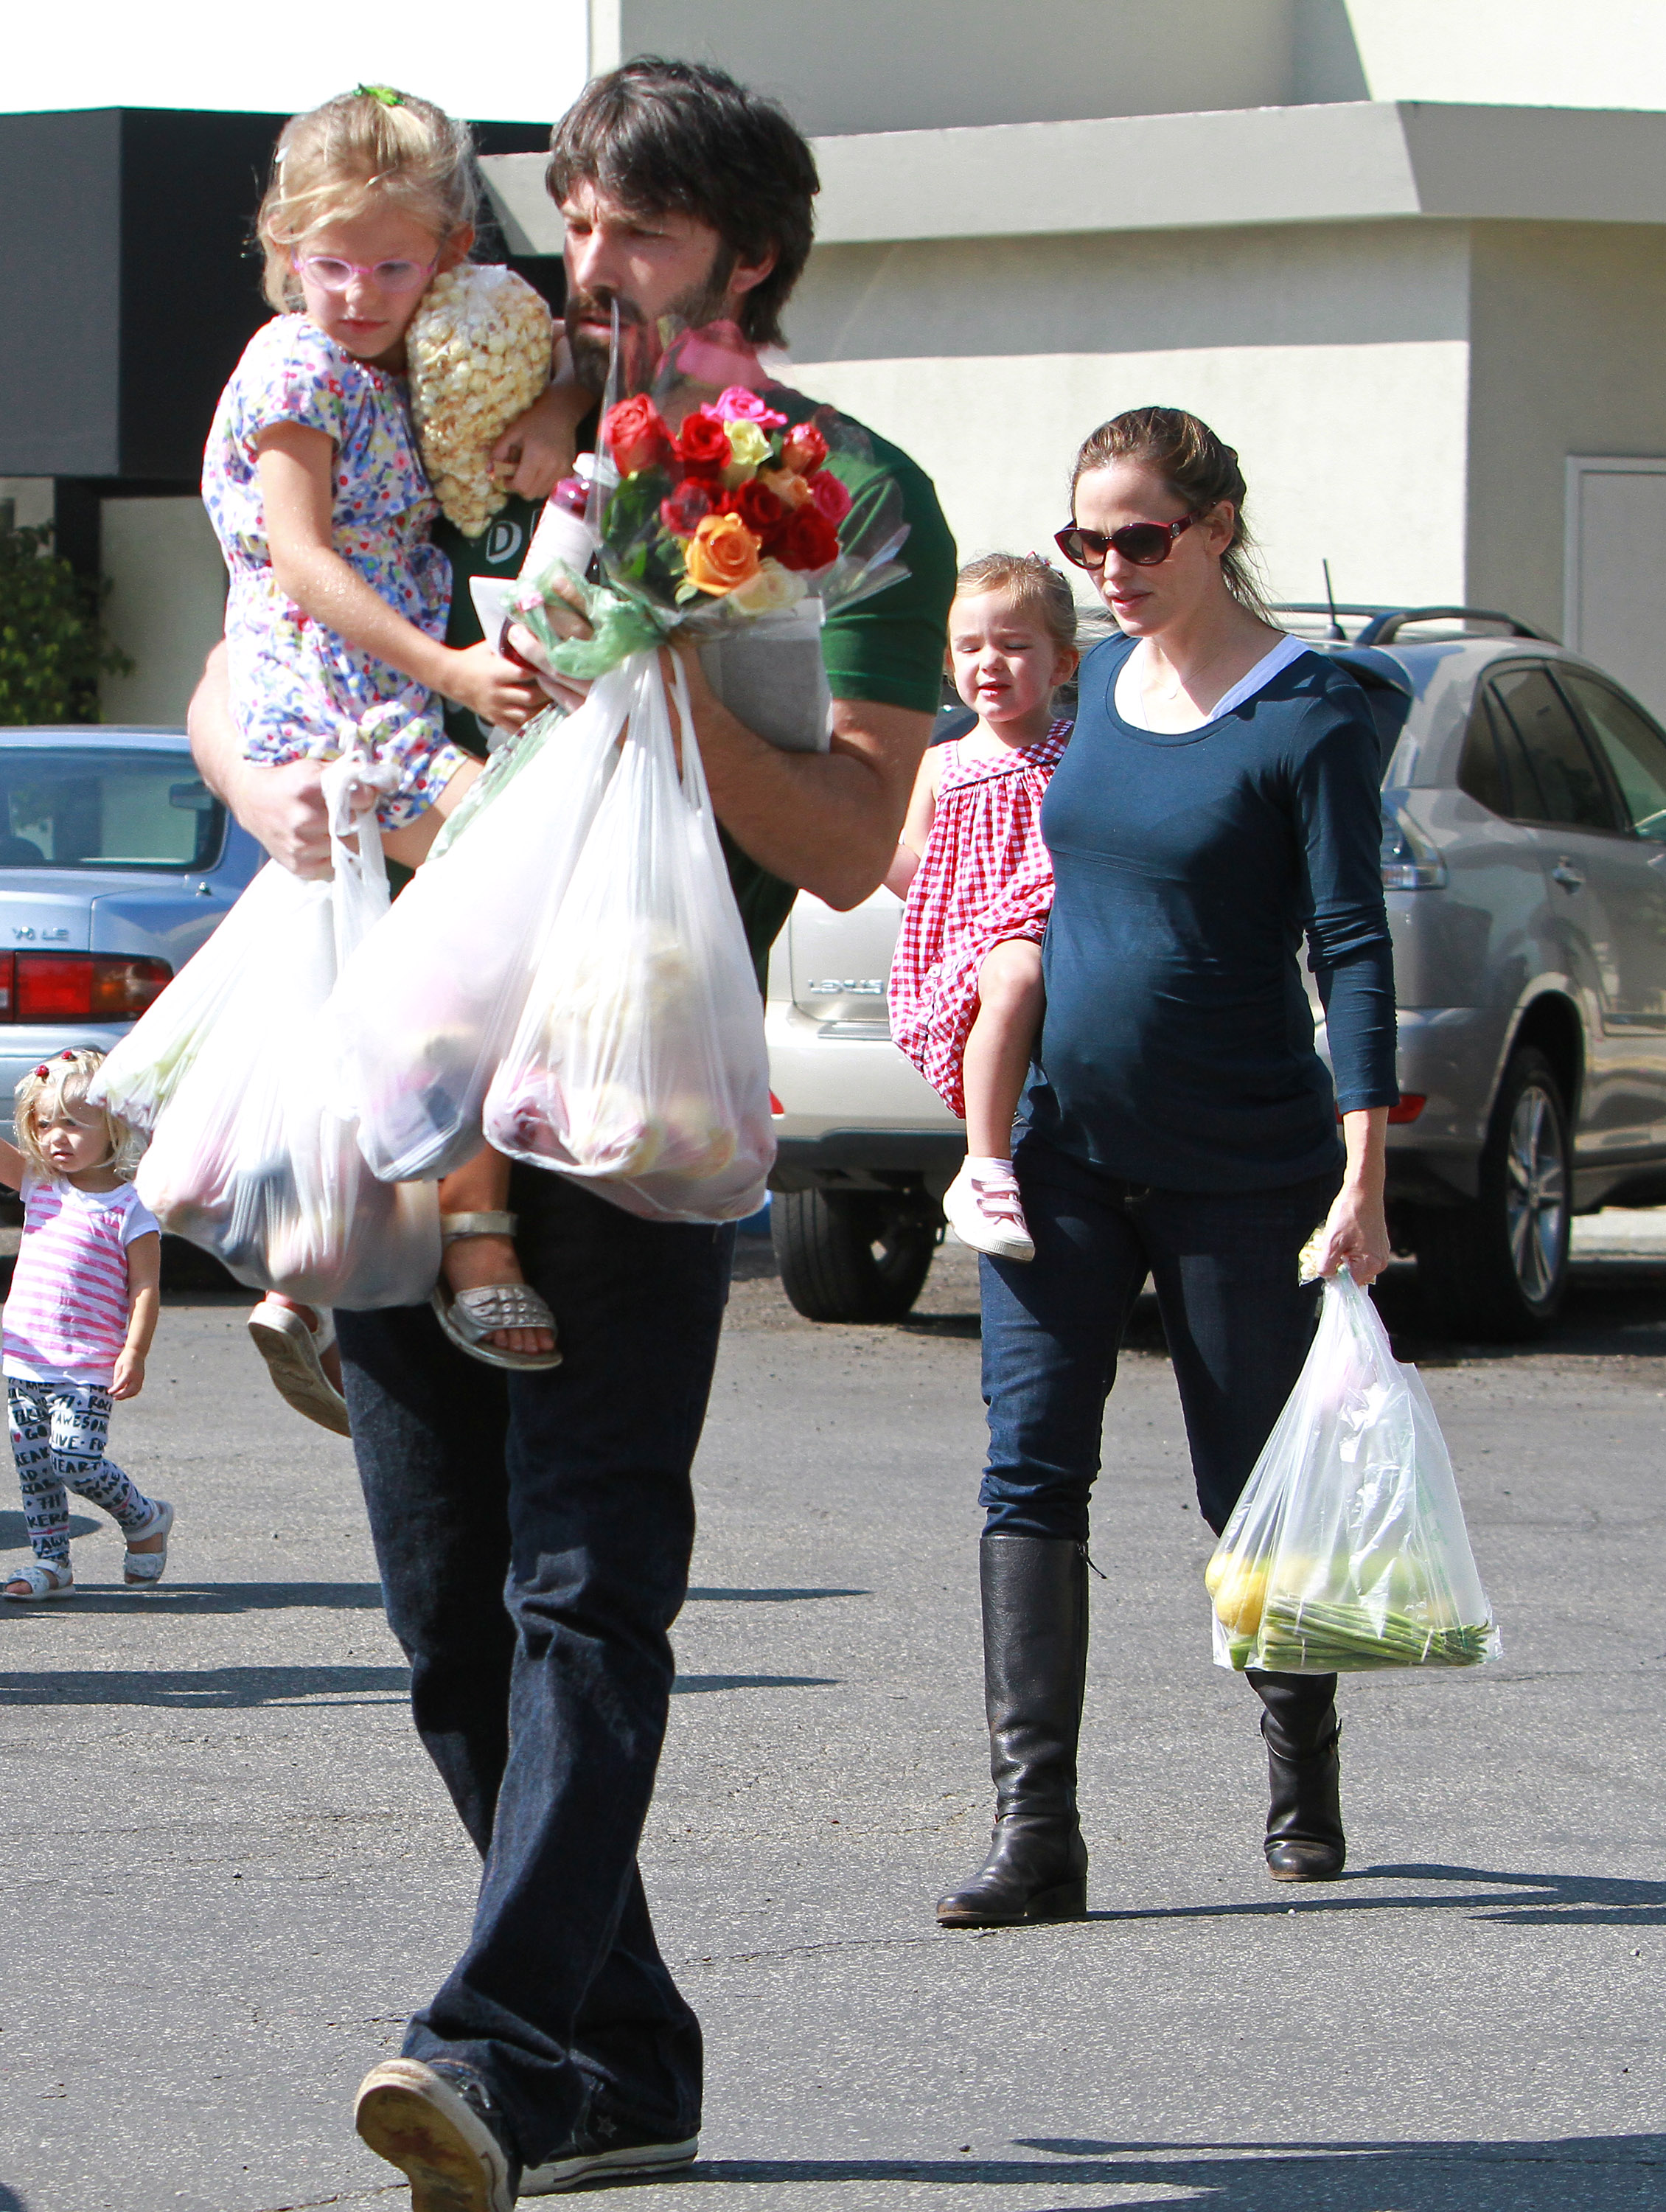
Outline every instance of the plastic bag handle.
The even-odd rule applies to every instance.
[[[675,699],[681,731],[682,784],[692,811],[703,813],[710,811],[709,791],[696,734],[686,672],[682,655],[673,651],[671,696]]]

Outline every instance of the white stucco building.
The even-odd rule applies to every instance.
[[[437,0],[412,0],[391,56],[385,10],[352,0],[333,11],[330,72],[260,52],[252,25],[180,0],[144,18],[101,0],[106,37],[43,26],[21,39],[6,104],[19,108],[118,102],[282,109],[392,69],[460,112],[550,120],[591,73],[641,51],[709,58],[781,98],[815,141],[824,180],[816,252],[789,318],[795,379],[906,445],[935,475],[964,551],[1046,546],[1065,513],[1068,460],[1086,430],[1122,408],[1154,400],[1194,407],[1241,450],[1274,595],[1314,600],[1327,558],[1340,599],[1499,605],[1585,647],[1666,713],[1666,628],[1656,608],[1666,543],[1666,6],[1635,0],[571,0],[540,9],[506,71]],[[111,712],[176,712],[210,609],[186,505],[155,501],[104,532],[118,629],[142,672],[109,693]],[[534,154],[488,162],[514,248],[555,252],[560,234]],[[155,40],[170,13],[183,35]]]

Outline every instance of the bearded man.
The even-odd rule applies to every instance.
[[[411,2021],[402,2057],[373,2069],[357,2101],[360,2136],[409,2178],[413,2212],[511,2212],[516,2197],[685,2166],[696,2156],[703,2086],[700,2027],[660,1955],[636,1858],[668,1717],[674,1669],[669,1632],[685,1597],[695,1520],[691,1480],[727,1298],[733,1228],[642,1222],[555,1174],[516,1166],[511,1188],[520,1265],[554,1314],[564,1362],[549,1371],[501,1374],[454,1349],[427,1307],[337,1316],[345,1396],[391,1626],[410,1658],[415,1723],[484,1863],[472,1937],[443,1988]],[[816,173],[809,147],[782,112],[713,69],[645,58],[594,82],[554,131],[548,185],[565,217],[570,370],[501,442],[518,497],[479,541],[437,532],[455,567],[449,645],[478,642],[468,574],[515,574],[540,500],[593,428],[615,307],[624,331],[730,319],[754,346],[781,342],[780,314],[810,252]],[[874,890],[889,866],[938,697],[955,551],[929,481],[906,456],[875,437],[863,470],[894,479],[909,525],[905,580],[827,621],[823,649],[833,701],[831,749],[817,755],[777,750],[722,707],[687,655],[695,726],[739,908],[760,967],[800,887],[846,909]],[[193,703],[192,739],[204,776],[270,853],[300,873],[323,873],[328,859],[316,763],[265,769],[241,759],[216,660]],[[453,732],[480,750],[480,735],[454,712]]]

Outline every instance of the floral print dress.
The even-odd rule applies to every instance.
[[[992,760],[968,753],[959,739],[945,743],[932,826],[905,906],[888,989],[892,1036],[957,1116],[966,1118],[961,1061],[977,1010],[981,964],[995,945],[1009,939],[1041,943],[1054,897],[1051,865],[1040,830],[1041,801],[1074,726],[1057,720],[1040,740]]]
[[[465,758],[445,736],[440,702],[425,688],[312,619],[279,591],[270,563],[255,442],[261,431],[286,422],[323,431],[336,448],[332,546],[390,606],[434,640],[444,639],[451,599],[451,566],[428,536],[438,511],[423,470],[400,380],[352,358],[302,314],[278,315],[252,338],[221,398],[206,449],[202,493],[230,573],[226,623],[233,710],[247,758],[269,764],[339,755],[361,737],[397,776],[397,788],[377,809],[384,829],[400,828],[428,809]]]

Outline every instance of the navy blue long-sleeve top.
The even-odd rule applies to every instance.
[[[1025,1104],[1029,1127],[1042,1141],[1130,1181],[1179,1191],[1235,1192],[1277,1188],[1334,1170],[1341,1159],[1336,1113],[1396,1102],[1392,954],[1382,889],[1379,744],[1363,694],[1345,668],[1321,653],[1302,653],[1239,707],[1193,731],[1172,734],[1137,730],[1116,712],[1115,682],[1134,642],[1119,636],[1094,649],[1082,663],[1076,728],[1047,793],[1041,821],[1057,882],[1044,952],[1046,1014]],[[1335,1084],[1319,1056],[1298,962],[1304,934],[1326,1016]]]

